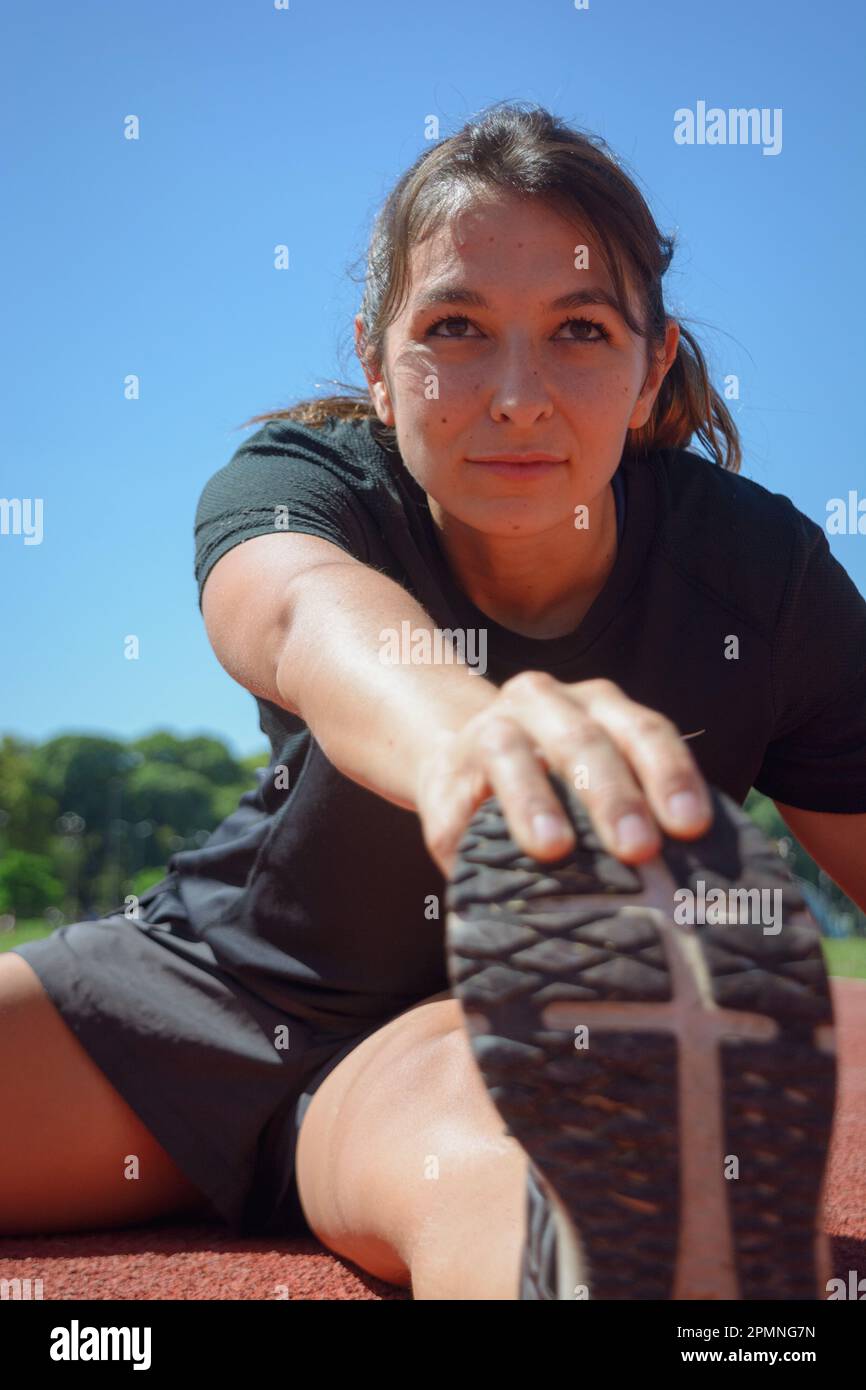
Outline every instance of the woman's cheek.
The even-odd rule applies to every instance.
[[[476,399],[483,388],[483,376],[469,367],[455,362],[444,362],[440,361],[429,364],[424,383],[427,398],[447,402],[457,409],[468,400]]]
[[[590,372],[582,373],[575,385],[572,398],[584,404],[589,414],[601,422],[607,419],[613,421],[630,412],[631,384],[627,373],[597,370]]]
[[[420,399],[422,403],[431,396],[428,383],[440,377],[440,370],[434,356],[426,346],[415,344],[405,346],[398,356],[393,366],[393,374],[398,400],[402,399],[411,410],[412,403]]]

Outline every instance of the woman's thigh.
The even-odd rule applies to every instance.
[[[22,956],[10,951],[0,956],[0,1116],[0,1234],[29,1234],[85,1230],[133,1224],[174,1212],[205,1212],[210,1206],[179,1169],[85,1051],[45,991],[35,971]]]
[[[478,1157],[477,1172],[486,1173],[492,1152],[510,1165],[526,1161],[517,1141],[505,1134],[505,1123],[493,1103],[473,1059],[460,1005],[454,997],[435,997],[412,1007],[360,1042],[327,1076],[311,1099],[301,1124],[296,1153],[296,1179],[307,1222],[324,1244],[387,1281],[409,1286],[409,1252],[426,1219],[435,1220],[437,1205],[452,1179],[466,1184],[467,1169]]]

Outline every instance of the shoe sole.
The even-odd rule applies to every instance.
[[[761,831],[729,796],[711,787],[715,819],[707,835],[691,842],[665,837],[661,854],[642,866],[627,865],[603,850],[582,802],[555,773],[548,774],[578,837],[575,848],[559,861],[542,863],[526,855],[513,840],[496,796],[478,808],[462,839],[446,893],[446,952],[452,991],[460,1001],[475,1061],[508,1130],[525,1149],[555,1212],[559,1298],[644,1299],[824,1299],[831,1272],[829,1243],[821,1228],[823,1185],[835,1103],[836,1073],[832,1003],[818,928],[783,862]],[[677,890],[705,894],[719,888],[736,908],[731,919],[680,924]],[[767,891],[768,897],[727,897],[735,889]],[[770,904],[780,909],[781,921],[768,921]]]

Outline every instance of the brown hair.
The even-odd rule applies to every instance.
[[[651,351],[663,348],[667,320],[661,283],[674,255],[675,239],[661,234],[639,189],[600,137],[571,127],[532,103],[495,103],[453,135],[425,150],[394,186],[376,218],[366,259],[365,286],[360,312],[363,325],[362,349],[371,365],[381,365],[385,331],[402,306],[409,288],[409,251],[476,195],[496,191],[537,197],[556,210],[576,215],[597,240],[618,300],[618,309],[633,332],[649,340]],[[711,383],[701,348],[681,322],[678,352],[662,382],[651,414],[643,428],[628,431],[625,450],[639,455],[663,447],[687,447],[696,434],[718,465],[738,473],[742,453],[737,427],[724,402]],[[304,400],[290,407],[251,417],[244,426],[275,419],[290,419],[318,427],[329,417],[375,419],[380,441],[396,448],[396,431],[380,423],[366,389],[332,380],[351,394]],[[635,321],[627,301],[623,258],[634,276],[642,303],[643,323]]]

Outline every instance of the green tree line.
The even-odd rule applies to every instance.
[[[174,851],[201,846],[212,830],[236,808],[242,793],[256,786],[255,768],[269,764],[270,750],[238,760],[218,738],[200,736],[184,738],[160,730],[130,741],[68,733],[37,744],[6,735],[0,742],[0,915],[24,919],[47,917],[50,923],[96,916],[118,905],[129,892],[139,895],[164,876],[168,859]]]

